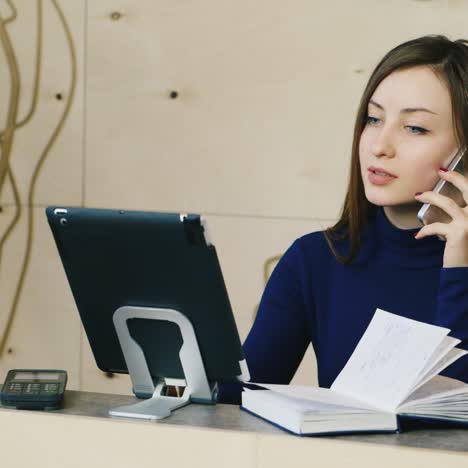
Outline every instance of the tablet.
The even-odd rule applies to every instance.
[[[98,367],[105,372],[128,373],[113,321],[114,312],[122,306],[153,307],[174,309],[184,314],[193,326],[209,382],[231,382],[248,379],[248,372],[239,336],[215,248],[210,242],[206,233],[206,225],[200,215],[69,207],[47,207],[46,213],[77,308]],[[179,357],[182,339],[178,326],[174,323],[158,320],[148,320],[135,318],[127,322],[131,337],[141,346],[154,382],[164,378],[184,379],[184,375]]]

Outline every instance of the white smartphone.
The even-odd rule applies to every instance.
[[[438,207],[425,202],[419,211],[417,215],[418,220],[424,225],[431,224],[437,222],[448,223],[451,221],[451,217],[444,211]],[[452,198],[459,206],[464,207],[466,206],[462,193],[452,184],[440,179],[433,189],[433,192]],[[466,148],[459,149],[451,161],[447,169],[450,171],[454,170],[466,176],[467,176],[466,169],[464,162],[464,156],[466,152]]]

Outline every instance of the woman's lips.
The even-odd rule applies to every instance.
[[[380,172],[378,168],[374,168],[372,167],[368,169],[368,178],[369,182],[375,185],[385,185],[391,182],[397,178],[397,177],[390,174],[385,171]]]

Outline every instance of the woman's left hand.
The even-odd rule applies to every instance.
[[[443,268],[456,267],[468,267],[468,206],[462,208],[454,201],[450,198],[434,192],[428,191],[414,197],[422,203],[429,203],[438,207],[446,212],[453,219],[448,223],[442,223],[438,222],[427,225],[421,228],[415,236],[416,240],[429,236],[438,235],[446,240],[443,262]],[[460,190],[467,205],[468,205],[468,179],[461,174],[455,171],[447,171],[439,170],[439,174],[441,178],[452,184]]]

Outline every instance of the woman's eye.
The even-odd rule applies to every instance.
[[[365,119],[366,124],[368,124],[375,125],[380,119],[367,115]]]
[[[404,127],[409,129],[411,134],[419,135],[428,133],[428,130],[425,129],[421,127],[415,126],[405,126],[407,127]],[[367,125],[369,125],[374,126],[380,123],[382,121],[378,118],[367,115],[365,119],[366,126]]]
[[[414,126],[407,126],[407,128],[409,128],[411,133],[418,134],[424,134],[428,132],[426,129],[420,127]]]

